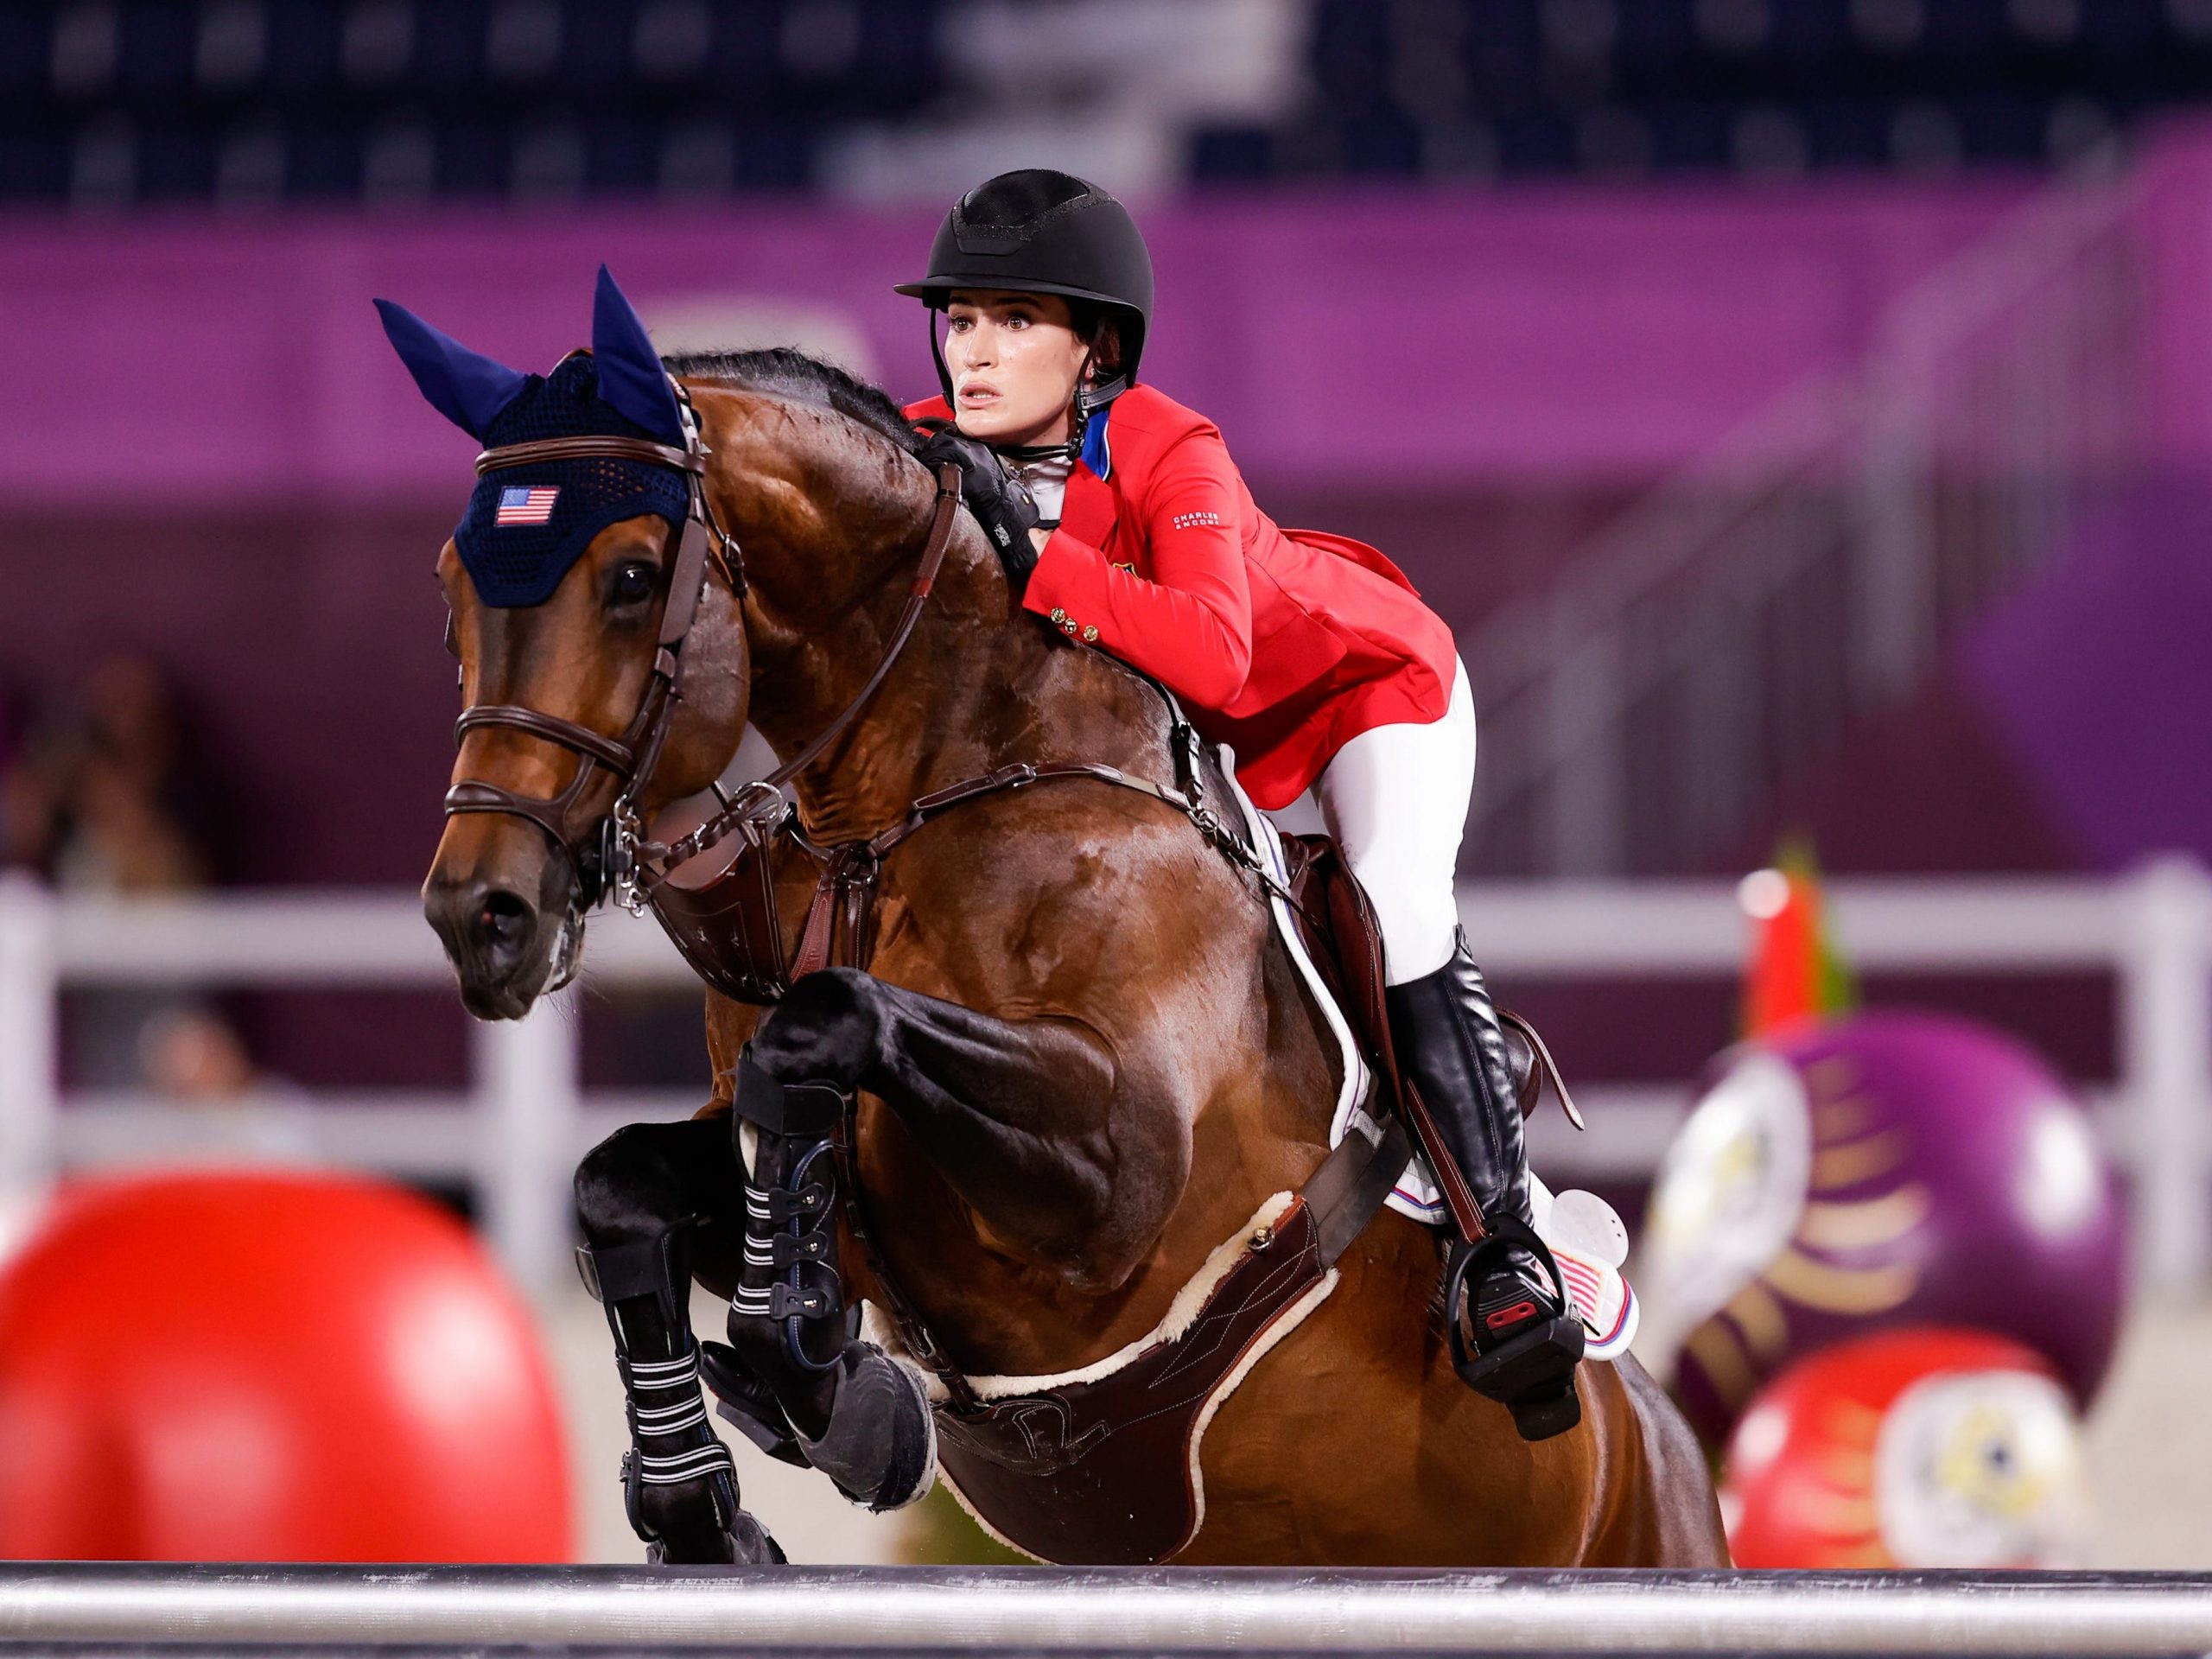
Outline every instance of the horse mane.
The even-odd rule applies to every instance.
[[[664,356],[664,366],[673,376],[717,381],[735,387],[786,395],[830,409],[864,426],[912,454],[923,442],[906,420],[899,405],[880,388],[860,380],[843,369],[791,347],[782,346],[754,350],[690,352]]]

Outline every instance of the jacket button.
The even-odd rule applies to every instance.
[[[1086,644],[1096,642],[1099,631],[1096,626],[1087,626],[1083,629],[1081,639]]]
[[[1072,619],[1068,619],[1062,621],[1060,625],[1066,634],[1073,636],[1077,632],[1078,624]]]
[[[1064,624],[1066,620],[1066,613],[1064,607],[1054,607],[1050,613],[1050,620],[1055,624]]]

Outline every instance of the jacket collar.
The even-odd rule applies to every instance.
[[[1071,472],[1063,504],[1061,526],[1072,537],[1096,548],[1105,549],[1111,538],[1118,514],[1117,493],[1109,481],[1112,474],[1112,458],[1109,434],[1110,403],[1092,415],[1077,465]]]

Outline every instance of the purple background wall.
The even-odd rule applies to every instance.
[[[1160,271],[1160,310],[1147,375],[1217,418],[1253,477],[1277,480],[1354,472],[1431,489],[1488,480],[1639,477],[1675,464],[1809,367],[1848,356],[1888,298],[1987,226],[2020,192],[2017,183],[1825,186],[1789,192],[1694,188],[1273,195],[1185,200],[1145,214]],[[427,412],[384,343],[367,301],[397,297],[470,344],[523,367],[545,367],[585,335],[591,270],[607,259],[645,312],[709,295],[743,295],[838,311],[865,335],[896,394],[931,390],[916,308],[887,290],[914,271],[931,218],[763,202],[712,211],[483,212],[241,222],[199,215],[108,223],[15,222],[0,232],[0,302],[9,320],[10,406],[34,413],[0,449],[0,504],[73,504],[108,483],[117,437],[128,435],[134,494],[164,505],[453,499],[466,442]]]
[[[804,305],[842,318],[902,395],[930,385],[915,308],[887,292],[925,246],[931,216],[757,202],[723,208],[245,219],[193,213],[100,223],[20,219],[0,226],[8,441],[0,449],[0,712],[72,683],[89,654],[111,645],[149,651],[175,671],[241,801],[238,870],[254,880],[315,884],[413,882],[429,857],[449,752],[452,688],[429,565],[467,489],[469,443],[423,404],[376,329],[369,296],[397,296],[479,348],[538,368],[584,337],[591,270],[607,258],[648,315],[715,296]],[[1384,545],[1461,628],[1512,590],[1548,580],[1565,551],[1621,503],[1809,370],[1850,360],[1890,299],[1994,223],[2028,187],[1986,178],[1956,182],[1268,194],[1191,200],[1148,211],[1164,306],[1148,375],[1218,418],[1264,502],[1285,520],[1332,525]],[[2157,501],[2116,528],[2139,562],[2199,560],[2212,431],[2212,128],[2171,130],[2138,167]],[[1945,854],[1954,868],[2131,855],[2128,836],[2080,822],[2069,794],[2082,722],[2053,727],[2024,687],[2065,702],[2073,600],[2027,597],[1978,645],[1972,684],[1923,728],[1963,730],[2040,791],[2055,830],[2019,845]],[[2194,724],[2140,737],[2152,761],[2205,774],[2206,803],[2145,817],[2163,835],[2212,821],[2212,769],[2195,766]],[[1909,867],[1925,838],[1870,842],[1858,868]],[[2161,639],[2202,638],[2198,612],[2171,605]],[[2124,664],[2156,680],[2183,645]],[[2107,698],[2155,709],[2157,687],[2130,683]],[[2124,610],[2100,637],[2126,638]]]

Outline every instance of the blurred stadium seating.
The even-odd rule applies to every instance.
[[[1130,181],[1253,181],[1337,175],[1432,177],[1899,169],[2064,162],[2154,111],[2212,97],[2212,0],[1237,0],[1203,6],[1144,0],[70,0],[0,9],[0,200],[90,207],[160,201],[684,195],[735,188],[936,193],[988,137],[1015,132]]]
[[[2202,99],[2212,86],[2212,10],[2199,0],[1322,0],[1312,29],[1315,101],[1274,126],[1220,127],[1199,135],[1192,162],[1200,178],[1251,178],[1334,173],[1421,175],[1732,171],[1785,173],[1834,168],[1943,169],[1962,163],[2035,164],[2070,160],[2148,111]]]

